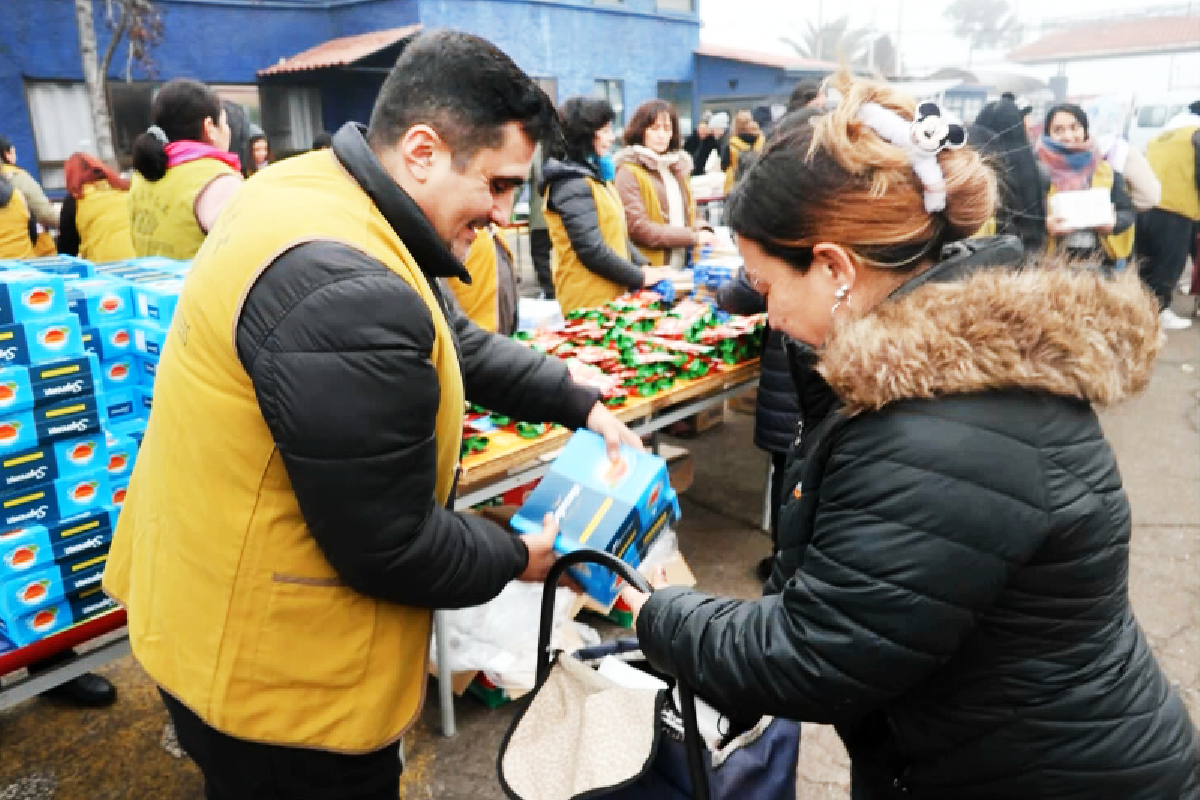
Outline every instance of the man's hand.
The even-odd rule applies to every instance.
[[[713,231],[705,229],[703,229],[697,232],[697,246],[715,246],[719,244],[719,239]]]
[[[613,461],[618,461],[621,444],[625,444],[640,451],[644,449],[640,438],[635,434],[606,407],[601,402],[597,402],[593,407],[587,419],[587,428],[603,437],[606,443],[608,456]]]
[[[643,287],[651,287],[660,281],[673,279],[676,275],[676,271],[668,267],[644,267]]]
[[[522,536],[522,541],[526,544],[529,555],[527,566],[518,578],[522,581],[540,583],[544,581],[557,556],[553,548],[558,531],[558,525],[552,514],[547,514],[543,521],[543,528],[540,533]]]
[[[627,584],[621,590],[620,595],[623,601],[629,606],[635,624],[642,608],[651,595]],[[652,588],[656,590],[667,585],[667,577],[665,568],[660,566],[655,569],[649,580]]]
[[[1067,221],[1065,217],[1057,216],[1049,216],[1046,220],[1046,227],[1049,234],[1056,237],[1063,236],[1071,232],[1071,228],[1067,227],[1066,223]]]

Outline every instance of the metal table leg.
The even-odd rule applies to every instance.
[[[453,705],[452,674],[449,668],[448,644],[445,632],[445,612],[441,610],[434,610],[433,625],[437,651],[438,675],[439,703],[443,736],[452,737],[456,735],[456,728]]]
[[[771,499],[773,492],[773,485],[775,478],[772,459],[769,454],[767,462],[767,476],[765,485],[762,509],[761,526],[761,530],[769,534],[771,533],[773,520],[772,519],[773,510],[772,508]]]

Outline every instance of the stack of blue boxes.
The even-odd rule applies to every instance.
[[[188,263],[148,258],[100,266],[73,257],[59,256],[22,262],[0,261],[0,651],[32,643],[114,606],[99,586],[110,542],[149,413],[153,375]]]

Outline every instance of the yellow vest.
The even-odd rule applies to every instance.
[[[729,140],[730,164],[726,171],[725,190],[727,196],[732,189],[736,180],[740,157],[742,153],[752,150],[757,153],[763,150],[765,136],[759,135],[753,146],[747,144],[734,134]]]
[[[98,263],[126,260],[136,256],[130,236],[130,222],[128,192],[112,188],[107,181],[101,180],[83,186],[83,195],[76,203],[75,223],[80,239],[79,256]]]
[[[222,162],[212,158],[200,158],[169,169],[161,180],[154,182],[148,181],[135,171],[129,196],[132,243],[137,256],[163,256],[180,260],[192,259],[206,238],[195,216],[195,201],[200,192],[219,176],[238,173]]]
[[[654,182],[647,169],[640,164],[625,160],[619,168],[630,170],[635,177],[650,221],[656,224],[663,224],[666,219]],[[680,181],[680,188],[684,201],[687,227],[691,227],[695,220],[695,207],[690,188],[686,181]],[[670,250],[639,247],[640,251],[647,257],[652,266],[661,267],[667,265]]]
[[[625,293],[627,289],[592,272],[579,259],[572,247],[560,214],[546,206],[544,213],[552,244],[552,269],[556,296],[564,314],[580,308],[596,308]],[[599,228],[605,243],[622,258],[629,259],[628,234],[623,205],[615,187],[589,177],[585,177],[592,191],[597,213]]]
[[[478,231],[465,260],[464,265],[472,279],[470,285],[456,278],[450,278],[448,282],[464,312],[476,325],[493,333],[499,331],[498,284],[498,271],[496,241],[508,254],[511,263],[513,261],[512,252],[503,233],[491,225]]]
[[[459,459],[464,392],[452,335],[423,272],[373,202],[326,149],[283,161],[248,182],[221,216],[196,258],[177,308],[157,372],[153,411],[112,545],[104,580],[105,590],[126,605],[133,653],[152,678],[217,730],[246,740],[353,753],[372,751],[398,739],[415,720],[423,703],[432,611],[371,599],[344,586],[307,528],[278,449],[263,418],[251,381],[237,356],[234,336],[241,305],[257,277],[283,252],[296,244],[317,240],[345,243],[382,262],[416,290],[431,312],[435,336],[430,359],[439,375],[440,395],[435,434],[438,448],[436,500],[447,503]]]
[[[14,187],[9,202],[0,211],[0,258],[7,259],[28,258],[34,256],[34,249],[29,230],[30,213],[23,194]],[[17,171],[16,167],[6,164],[0,166],[0,173],[11,180],[11,175]]]
[[[1129,258],[1133,251],[1136,225],[1132,225],[1122,233],[1098,237],[1103,251],[1108,258],[1114,261],[1118,261]],[[1114,172],[1111,166],[1105,161],[1101,161],[1092,175],[1091,187],[1112,189],[1114,181]],[[1055,237],[1047,236],[1047,252],[1052,254],[1056,251],[1057,244]],[[1047,195],[1047,209],[1050,205],[1049,198],[1055,194],[1056,190],[1052,184]]]
[[[1165,132],[1148,144],[1146,152],[1148,160],[1162,185],[1162,196],[1157,208],[1176,213],[1195,221],[1200,221],[1200,195],[1196,182],[1196,150],[1192,138],[1200,128],[1191,126]]]

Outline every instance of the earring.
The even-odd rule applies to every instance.
[[[831,316],[835,315],[838,308],[844,304],[849,308],[850,306],[850,287],[846,284],[842,284],[835,292],[834,296],[836,301],[831,310]]]

